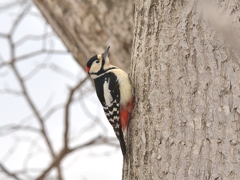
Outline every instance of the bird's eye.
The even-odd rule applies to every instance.
[[[96,63],[99,63],[101,61],[97,60]]]

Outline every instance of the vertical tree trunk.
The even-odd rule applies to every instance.
[[[136,0],[133,48],[132,59],[132,81],[135,86],[136,105],[133,112],[128,131],[128,156],[124,159],[123,180],[153,180],[165,179],[172,180],[217,179],[236,180],[240,179],[240,88],[239,55],[231,48],[232,43],[224,40],[225,30],[240,27],[238,19],[240,14],[238,1],[223,1],[214,5],[226,19],[224,28],[217,32],[218,26],[214,26],[205,16],[209,15],[203,6],[194,1],[180,0],[165,0],[161,1],[155,0]],[[216,9],[212,9],[219,19],[212,22],[219,24],[224,19],[218,15]],[[235,29],[235,34],[230,35],[233,39],[239,31]]]

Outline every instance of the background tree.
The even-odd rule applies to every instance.
[[[55,0],[51,1],[47,0],[33,0],[42,13],[45,18],[62,40],[79,64],[85,69],[86,62],[91,56],[97,52],[102,52],[110,45],[112,45],[110,55],[112,63],[123,69],[128,70],[130,63],[130,58],[132,42],[132,36],[134,4],[133,1],[122,0],[124,1],[107,0],[101,1],[102,0],[81,1],[75,0],[71,1],[67,0]]]
[[[239,48],[239,19],[240,15],[239,8],[239,1],[234,0],[226,1],[189,1],[185,0],[179,1],[162,1],[148,0],[144,1],[136,0],[135,5],[134,32],[132,56],[132,70],[131,77],[135,87],[135,94],[137,101],[128,131],[129,143],[129,152],[124,163],[123,179],[127,180],[166,179],[170,180],[175,179],[240,179],[240,118],[239,113],[240,101],[240,86],[239,82],[240,76],[239,69],[240,65]]]

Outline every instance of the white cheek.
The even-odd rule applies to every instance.
[[[92,65],[89,72],[92,73],[97,73],[101,68],[101,63],[96,63],[92,64]]]
[[[90,77],[93,79],[95,79],[99,77],[99,76],[94,74],[90,74]]]

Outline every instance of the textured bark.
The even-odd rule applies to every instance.
[[[170,180],[177,179],[181,180],[212,179],[240,180],[240,68],[240,62],[239,49],[236,45],[240,42],[238,38],[240,23],[239,1],[235,0],[226,1],[222,0],[211,6],[198,3],[203,1],[171,0],[136,0],[135,4],[134,33],[132,60],[132,71],[131,76],[135,89],[136,103],[128,131],[128,154],[124,160],[123,175],[123,180],[153,180],[166,179]]]
[[[112,63],[126,70],[128,70],[130,63],[130,58],[132,42],[132,33],[133,19],[134,5],[132,1],[122,0],[124,1],[106,0],[102,1],[98,0],[33,0],[48,22],[59,36],[80,65],[85,68],[86,61],[93,55],[103,52],[107,46],[111,46],[110,56]]]

